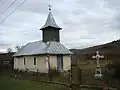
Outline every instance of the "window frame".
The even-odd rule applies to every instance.
[[[35,57],[33,57],[33,65],[36,66],[37,62],[37,58]]]
[[[62,71],[64,70],[64,59],[63,61],[64,57],[64,56],[60,54],[61,55],[57,55],[57,70]]]
[[[24,56],[24,65],[26,65],[26,58]]]

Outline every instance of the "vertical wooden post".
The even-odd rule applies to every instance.
[[[106,81],[104,84],[103,90],[109,90],[108,85],[108,83]]]
[[[79,69],[79,83],[81,86],[82,82],[82,73],[80,72],[82,72],[80,68]]]
[[[71,68],[70,73],[70,77],[69,80],[70,78],[69,82],[69,86],[70,90],[72,90],[72,61],[71,64]],[[72,60],[72,56],[70,54],[70,56]]]
[[[50,60],[49,55],[47,55],[48,63],[48,73],[50,81],[52,80],[51,69],[50,64]]]

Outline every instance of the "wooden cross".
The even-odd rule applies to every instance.
[[[104,56],[99,54],[99,51],[96,51],[96,55],[94,56],[92,56],[92,58],[97,60],[97,67],[101,67],[100,66],[99,60],[102,58],[104,58]]]

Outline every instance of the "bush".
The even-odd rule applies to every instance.
[[[26,73],[29,72],[28,68],[26,68],[25,71]]]
[[[19,71],[18,67],[17,69],[13,69],[13,73],[18,73]]]
[[[107,63],[106,67],[109,71],[110,70],[114,68],[114,64],[110,64],[112,63],[108,64]]]
[[[113,64],[109,64],[106,66],[108,69],[109,70],[113,70],[113,73],[112,74],[114,78],[119,79],[120,79],[120,62],[114,62]]]

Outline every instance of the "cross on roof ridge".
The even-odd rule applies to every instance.
[[[49,6],[49,11],[51,11],[51,7],[52,7],[49,3],[48,8]]]
[[[47,19],[45,23],[42,27],[42,28],[39,29],[42,30],[48,27],[58,28],[56,29],[60,30],[63,29],[59,27],[56,23],[51,11],[51,5],[49,3],[48,7],[49,5],[49,13]]]

